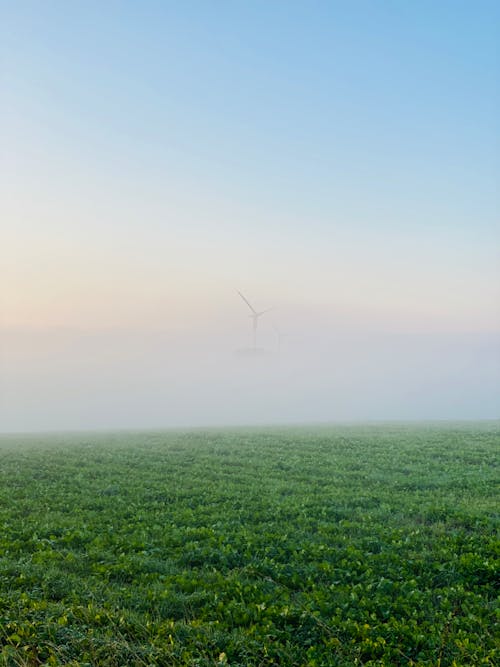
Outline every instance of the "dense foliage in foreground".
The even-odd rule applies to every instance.
[[[0,441],[0,665],[238,665],[242,666],[415,665],[494,665],[496,661],[495,585],[498,557],[495,513],[495,466],[498,462],[499,429],[497,423],[449,426],[385,426],[92,435],[4,437]]]

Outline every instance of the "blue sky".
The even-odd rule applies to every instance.
[[[81,380],[99,404],[100,374],[96,368],[95,387],[69,352],[78,345],[65,342],[63,357],[50,331],[94,332],[90,346],[98,356],[109,347],[109,330],[120,336],[118,370],[133,383],[128,357],[141,358],[154,369],[163,352],[147,341],[158,330],[177,355],[179,379],[187,368],[178,360],[202,353],[208,339],[211,352],[246,345],[250,332],[246,309],[235,292],[241,290],[259,307],[274,306],[273,321],[296,341],[296,373],[310,375],[309,393],[322,389],[316,404],[326,406],[328,391],[351,397],[342,413],[346,417],[491,416],[500,330],[499,129],[500,4],[493,2],[71,2],[0,2],[0,53],[2,77],[0,187],[2,292],[1,323],[11,353],[13,378],[24,363],[19,396],[59,368],[59,389]],[[366,368],[379,369],[378,336],[410,336],[393,368],[403,384],[389,388],[386,406],[358,411],[353,397],[380,384],[379,370],[346,386],[335,382],[335,346],[365,335],[345,356],[356,366],[359,350],[369,350]],[[434,390],[429,390],[426,364],[405,366],[408,359],[427,358],[434,372]],[[261,344],[271,349],[275,337],[269,320],[259,332]],[[332,375],[316,378],[323,365],[322,349],[333,355]],[[326,409],[297,411],[298,418],[331,418]],[[404,396],[426,395],[428,409],[417,402],[405,411]],[[51,404],[55,416],[67,391],[60,389]],[[233,378],[220,385],[221,405]],[[124,341],[138,331],[132,350]],[[22,415],[23,407],[14,400],[13,414]],[[442,349],[451,351],[440,367]],[[51,414],[49,406],[39,405],[42,414]],[[223,420],[223,408],[213,419]]]
[[[307,305],[307,293],[323,306],[357,301],[359,310],[367,306],[362,295],[377,274],[379,281],[376,300],[397,329],[401,308],[411,310],[413,300],[431,303],[427,319],[451,306],[449,326],[467,329],[473,321],[489,330],[498,326],[497,298],[499,145],[498,30],[500,9],[496,3],[313,2],[239,3],[178,2],[4,3],[1,38],[5,102],[2,113],[6,137],[6,218],[12,283],[22,282],[26,305],[6,314],[7,324],[78,324],[78,285],[93,281],[84,268],[93,265],[96,280],[82,300],[83,320],[101,317],[85,301],[99,303],[106,263],[114,267],[116,293],[136,288],[138,302],[150,282],[172,284],[196,308],[194,293],[200,288],[217,309],[234,283],[259,295],[268,287],[273,298]],[[69,264],[75,285],[69,318],[67,297],[48,303],[45,295],[67,279]],[[22,251],[32,275],[12,258]],[[403,276],[400,295],[391,301],[391,292]],[[158,290],[157,303],[174,298]],[[52,258],[48,270],[39,257],[47,254]],[[133,320],[117,313],[115,325]],[[137,254],[151,258],[141,266]],[[148,320],[139,307],[138,320]],[[441,302],[432,304],[435,291]]]

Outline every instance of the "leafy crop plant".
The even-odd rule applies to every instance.
[[[0,441],[0,664],[7,666],[218,666],[262,667],[275,665],[303,667],[405,665],[415,667],[454,667],[498,664],[497,581],[499,548],[497,511],[499,423],[351,426],[54,436],[3,436]]]

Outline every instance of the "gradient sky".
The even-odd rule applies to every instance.
[[[500,6],[498,2],[155,2],[0,2],[1,117],[1,327],[12,343],[12,332],[83,331],[159,331],[188,335],[234,329],[244,338],[249,322],[234,289],[241,289],[261,307],[276,306],[275,321],[296,332],[384,332],[388,335],[492,336],[500,332],[499,178],[500,170],[499,40]]]

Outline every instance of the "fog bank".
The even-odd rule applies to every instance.
[[[1,333],[0,431],[170,427],[359,420],[486,419],[497,418],[500,381],[500,337],[495,334],[411,334],[285,331],[278,334],[269,321],[259,332],[259,353],[251,352],[250,330],[177,333],[115,330],[85,331],[57,329],[41,331],[11,330]]]

